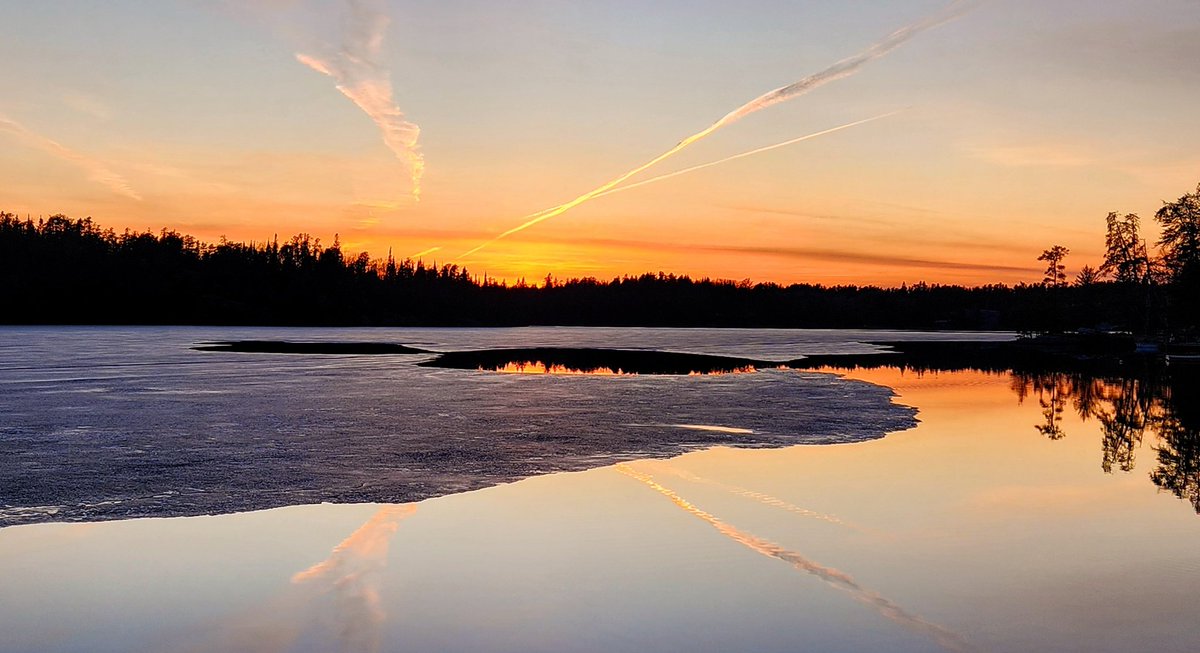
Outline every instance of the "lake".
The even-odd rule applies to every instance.
[[[1125,379],[964,371],[916,373],[895,368],[813,371],[777,369],[694,375],[517,374],[420,366],[435,354],[361,356],[196,351],[203,343],[240,340],[401,343],[435,352],[542,346],[670,351],[782,361],[813,354],[871,352],[870,342],[913,339],[1007,339],[1008,334],[668,329],[321,329],[20,327],[0,330],[0,651],[1193,651],[1200,648],[1200,516],[1200,450],[1189,386],[1173,378]]]

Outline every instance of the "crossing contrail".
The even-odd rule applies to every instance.
[[[757,148],[720,159],[675,171],[623,186],[619,186],[596,194],[590,199],[596,199],[651,184],[696,171],[805,141],[894,115],[901,111],[895,111],[841,125],[787,140],[782,142]],[[539,212],[525,217],[530,219],[461,255],[464,257],[474,253],[487,246],[509,236],[557,215],[551,211]]]
[[[942,10],[916,23],[897,30],[868,48],[798,81],[765,93],[735,109],[704,129],[683,139],[670,149],[645,163],[626,172],[604,184],[565,203],[528,216],[528,221],[464,253],[461,257],[466,257],[499,240],[548,219],[555,217],[612,189],[634,176],[663,161],[722,128],[758,111],[800,96],[826,83],[851,76],[867,64],[888,54],[923,31],[941,25],[962,15],[970,4],[969,0],[956,0]]]
[[[656,176],[648,179],[612,189],[596,195],[593,199],[629,190],[707,168],[722,164],[791,145],[860,125],[895,115],[901,111],[895,111],[859,120],[791,139],[778,143],[757,148],[729,156],[724,158]]]
[[[331,57],[325,58],[297,52],[296,59],[302,64],[335,80],[337,89],[363,111],[379,128],[385,144],[402,163],[410,175],[412,197],[419,200],[425,160],[417,144],[421,128],[408,120],[393,99],[393,90],[387,71],[378,61],[389,19],[382,8],[368,0],[346,0],[347,11],[344,17],[342,42],[337,53]]]
[[[592,200],[662,181],[682,175],[791,145],[898,114],[904,110],[898,110],[844,124],[770,145],[757,148],[716,160],[660,175],[638,182],[610,189],[595,195]],[[528,221],[496,236],[462,255],[464,257],[469,255],[508,236],[521,231],[553,216],[546,210],[526,216]],[[413,257],[429,252],[426,250]],[[441,248],[431,248],[436,250]]]

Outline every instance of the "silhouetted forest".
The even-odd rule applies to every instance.
[[[1172,319],[1176,328],[1182,319],[1166,314],[1170,294],[1156,290],[1148,269],[1102,281],[1096,273],[1067,284],[1056,271],[1052,282],[972,287],[918,283],[899,287],[795,285],[691,278],[661,273],[602,280],[590,278],[509,284],[479,278],[454,264],[434,268],[419,261],[371,258],[368,254],[346,255],[336,241],[328,247],[306,234],[264,243],[206,242],[166,229],[158,233],[104,229],[89,219],[73,219],[60,215],[35,221],[0,212],[0,285],[4,293],[0,323],[236,324],[275,325],[598,325],[960,329],[1047,331],[1096,326],[1144,331],[1158,329]],[[1051,263],[1060,267],[1064,248]]]

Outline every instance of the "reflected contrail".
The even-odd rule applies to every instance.
[[[770,91],[733,110],[706,128],[683,139],[670,149],[647,162],[626,172],[606,183],[565,203],[531,215],[529,220],[470,250],[461,256],[466,257],[501,239],[556,216],[596,197],[726,126],[758,111],[802,95],[826,83],[851,76],[867,64],[886,55],[921,32],[948,22],[960,16],[966,9],[970,0],[954,0],[947,7],[921,21],[897,30],[865,50],[832,65],[821,71],[788,85]]]
[[[384,142],[410,173],[413,199],[419,199],[424,166],[424,158],[417,145],[421,128],[407,120],[393,99],[393,90],[387,71],[378,61],[386,29],[390,21],[383,8],[368,0],[347,0],[343,26],[343,36],[340,50],[332,57],[325,59],[298,52],[295,58],[302,64],[335,80],[337,89],[358,106],[379,128]]]
[[[207,626],[199,636],[189,638],[166,650],[178,653],[280,653],[297,650],[297,641],[311,628],[314,621],[324,623],[319,614],[326,607],[314,601],[320,594],[333,593],[339,651],[369,653],[380,649],[380,630],[384,616],[380,604],[375,575],[385,564],[389,540],[398,527],[398,521],[417,511],[414,505],[393,505],[382,507],[365,523],[335,547],[326,559],[292,576],[291,587],[255,609],[244,609],[224,620]]]
[[[909,612],[877,593],[862,586],[849,575],[839,570],[821,565],[796,552],[769,541],[739,530],[692,504],[672,490],[661,485],[647,475],[638,472],[624,463],[616,464],[617,470],[639,481],[668,498],[675,505],[708,523],[720,533],[760,554],[789,563],[795,568],[817,577],[833,587],[848,593],[856,599],[877,610],[881,615],[909,629],[930,637],[939,645],[950,651],[962,652],[975,650],[961,636]]]
[[[11,133],[31,146],[74,164],[85,171],[91,180],[106,186],[115,193],[140,201],[143,197],[133,190],[126,179],[110,169],[101,162],[71,149],[54,140],[33,132],[21,124],[0,114],[0,131]]]
[[[335,547],[326,559],[292,576],[293,584],[323,581],[336,593],[340,629],[339,636],[343,651],[376,652],[380,647],[380,629],[385,615],[382,609],[375,574],[384,566],[390,537],[396,532],[400,520],[416,512],[415,504],[383,506],[362,526]]]
[[[685,470],[663,463],[653,463],[654,467],[687,481],[714,486],[731,493],[743,497],[802,516],[819,520],[851,529],[860,532],[867,533],[867,529],[845,521],[833,515],[811,510],[786,501],[777,497],[738,486],[699,476]]]

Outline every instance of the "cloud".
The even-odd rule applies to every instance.
[[[338,51],[330,56],[322,57],[304,53],[296,53],[296,60],[313,70],[336,80],[337,89],[363,111],[377,125],[385,144],[405,167],[411,177],[411,191],[414,198],[419,199],[424,168],[424,157],[417,145],[421,128],[408,120],[393,98],[393,90],[387,70],[380,62],[382,44],[390,20],[381,7],[367,0],[346,0],[343,19],[341,41]]]
[[[113,192],[135,200],[143,200],[142,196],[133,190],[125,178],[107,167],[104,163],[67,147],[56,141],[31,131],[19,123],[0,114],[0,131],[11,134],[29,146],[71,163],[83,170],[91,180],[107,187]]]
[[[794,247],[746,246],[704,246],[700,248],[706,251],[751,254],[759,254],[779,257],[886,266],[954,270],[988,271],[997,272],[1031,272],[1037,269],[1030,267],[917,258],[882,254],[874,254],[851,251],[819,248]]]
[[[660,243],[641,241],[603,238],[545,239],[538,242],[555,242],[663,251],[704,252],[761,255],[795,259],[847,263],[855,263],[891,267],[981,271],[992,272],[1037,272],[1037,268],[987,263],[982,263],[920,258],[828,248],[739,245],[722,245],[675,243]]]
[[[876,218],[830,214],[818,214],[810,212],[754,205],[725,205],[724,208],[753,213],[769,214],[796,217],[821,221],[840,222],[853,222],[882,225],[891,224],[887,220]]]
[[[1040,145],[1007,145],[980,147],[973,148],[970,153],[976,158],[1003,166],[1016,167],[1044,166],[1049,167],[1080,167],[1094,165],[1100,162],[1095,157],[1085,154],[1074,148],[1062,145],[1042,144]]]
[[[108,105],[98,98],[89,94],[76,91],[67,91],[62,94],[62,100],[65,105],[74,110],[98,120],[107,121],[113,117],[113,111]]]

